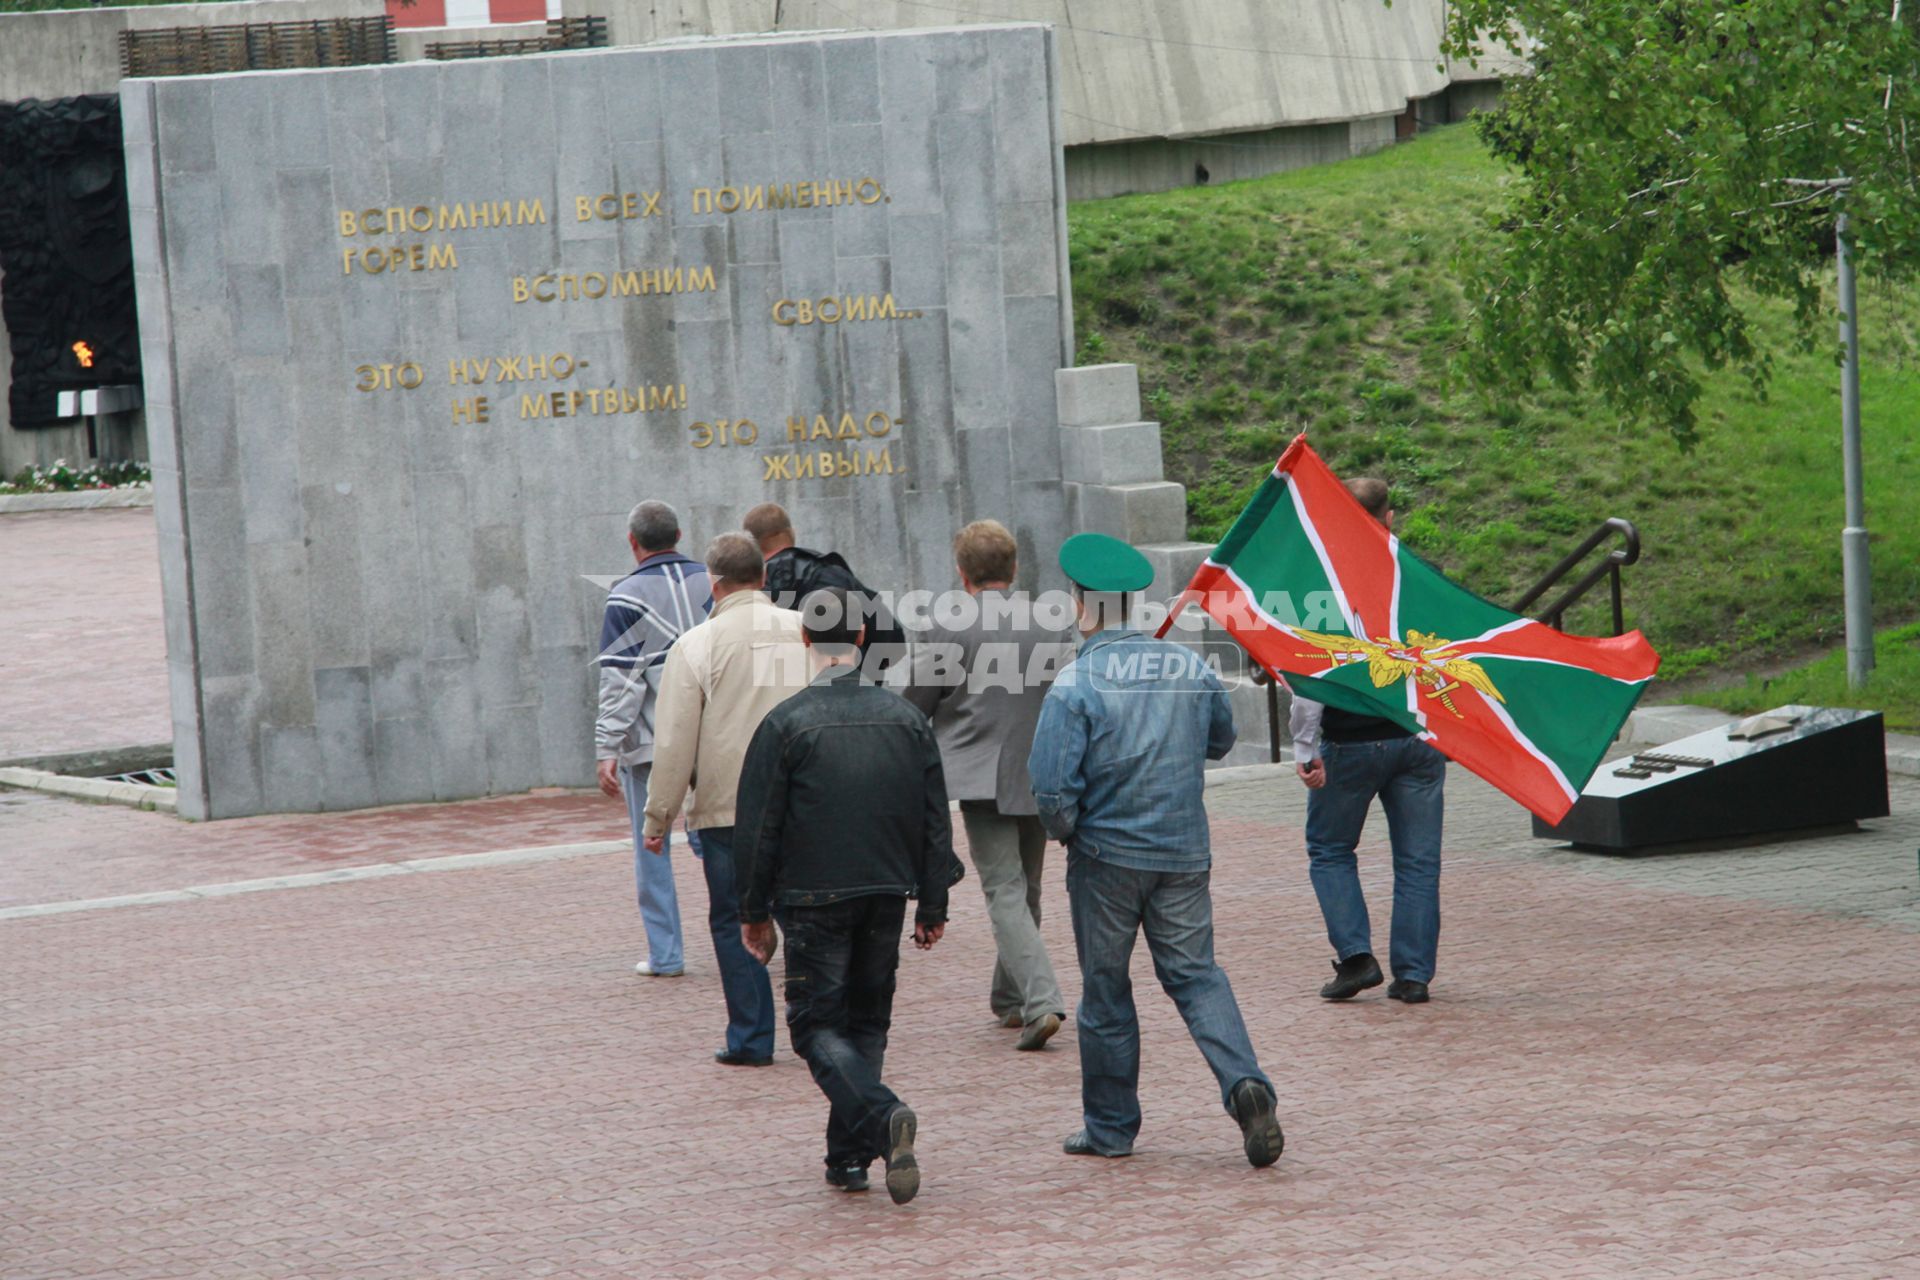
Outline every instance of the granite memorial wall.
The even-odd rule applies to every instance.
[[[842,550],[875,588],[951,586],[950,538],[966,520],[993,515],[1017,531],[1031,573],[1066,533],[1054,375],[1071,354],[1060,136],[1051,29],[1014,26],[772,37],[479,61],[127,81],[122,89],[129,195],[166,610],[180,812],[193,817],[347,808],[588,783],[600,582],[630,567],[623,517],[646,496],[677,505],[692,553],[767,498],[788,506],[805,544]]]

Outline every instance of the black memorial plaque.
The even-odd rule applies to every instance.
[[[1567,841],[1579,848],[1614,852],[1693,842],[1718,841],[1850,822],[1889,815],[1883,716],[1874,711],[1789,706],[1601,765],[1565,818],[1555,826],[1533,818],[1534,836]]]

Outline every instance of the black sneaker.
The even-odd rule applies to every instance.
[[[867,1168],[861,1165],[833,1166],[826,1167],[825,1179],[829,1184],[847,1192],[866,1192],[869,1188],[869,1178]]]
[[[1382,984],[1383,976],[1375,958],[1369,953],[1360,953],[1332,963],[1336,976],[1319,990],[1323,999],[1335,1001],[1348,999],[1362,991]]]
[[[885,1182],[893,1203],[904,1204],[916,1197],[920,1183],[920,1175],[914,1150],[917,1125],[915,1113],[904,1104],[895,1107],[888,1118],[888,1138],[884,1158],[886,1169]]]
[[[1275,1112],[1275,1098],[1271,1091],[1258,1080],[1248,1078],[1236,1085],[1230,1095],[1231,1112],[1242,1130],[1245,1156],[1254,1168],[1265,1168],[1275,1163],[1283,1152],[1284,1137]]]
[[[1389,985],[1387,992],[1388,998],[1412,1004],[1429,1002],[1428,983],[1418,981],[1397,979]]]

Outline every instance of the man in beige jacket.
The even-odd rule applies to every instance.
[[[723,1065],[762,1066],[773,1060],[774,1006],[768,971],[748,954],[742,942],[733,844],[737,788],[747,747],[766,712],[807,686],[811,675],[798,612],[777,608],[763,591],[764,563],[755,541],[745,533],[727,533],[713,539],[705,554],[714,604],[707,619],[686,631],[669,651],[661,680],[655,723],[656,746],[645,811],[645,847],[658,853],[690,787],[693,791],[686,826],[697,838],[710,901],[709,922],[729,1016],[725,1047],[714,1054]]]

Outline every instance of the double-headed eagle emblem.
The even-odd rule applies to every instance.
[[[1408,677],[1459,719],[1464,717],[1452,700],[1451,693],[1464,685],[1502,703],[1506,701],[1479,663],[1456,655],[1451,642],[1417,630],[1408,630],[1403,641],[1384,636],[1372,641],[1352,636],[1288,628],[1293,635],[1321,651],[1333,668],[1365,661],[1373,685],[1380,689]],[[1301,652],[1300,657],[1317,656]]]

